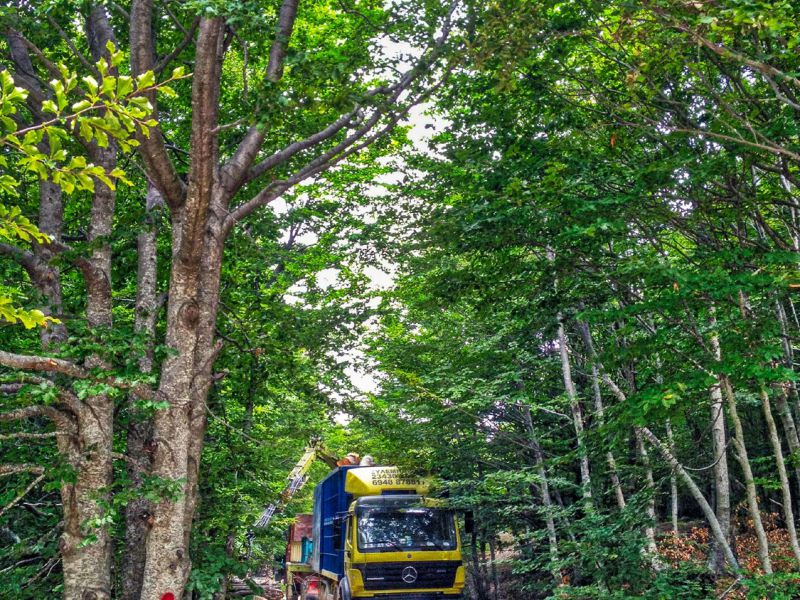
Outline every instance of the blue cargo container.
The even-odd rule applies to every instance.
[[[311,565],[313,571],[337,579],[341,578],[344,574],[344,549],[335,549],[334,528],[334,518],[338,515],[345,515],[354,497],[345,491],[345,485],[347,471],[359,467],[355,466],[339,467],[332,472],[315,488],[314,497],[313,520],[313,548]]]

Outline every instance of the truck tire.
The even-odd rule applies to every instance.
[[[350,586],[348,578],[343,578],[340,583],[339,588],[338,600],[352,600],[352,595]]]

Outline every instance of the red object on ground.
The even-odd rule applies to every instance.
[[[175,595],[171,592],[167,592],[161,596],[161,600],[175,600]]]

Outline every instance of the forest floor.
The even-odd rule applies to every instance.
[[[689,525],[685,532],[676,534],[670,530],[661,534],[658,541],[659,554],[672,566],[677,567],[685,563],[705,564],[708,555],[709,543],[709,530],[701,525]],[[787,530],[780,526],[780,516],[776,513],[764,513],[762,518],[771,550],[772,565],[775,573],[790,573],[796,571],[791,547]],[[758,543],[753,526],[752,519],[735,519],[734,526],[735,552],[743,570],[748,573],[763,574],[757,553]],[[734,577],[721,577],[716,581],[718,594],[730,599],[743,599],[747,596],[744,590],[734,588]]]

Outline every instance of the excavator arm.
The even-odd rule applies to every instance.
[[[339,460],[326,449],[319,438],[313,438],[301,457],[287,477],[287,484],[281,493],[278,501],[267,506],[255,524],[256,529],[267,527],[272,518],[277,511],[284,508],[295,494],[303,488],[308,479],[306,474],[315,460],[319,459],[333,469],[338,465]]]

